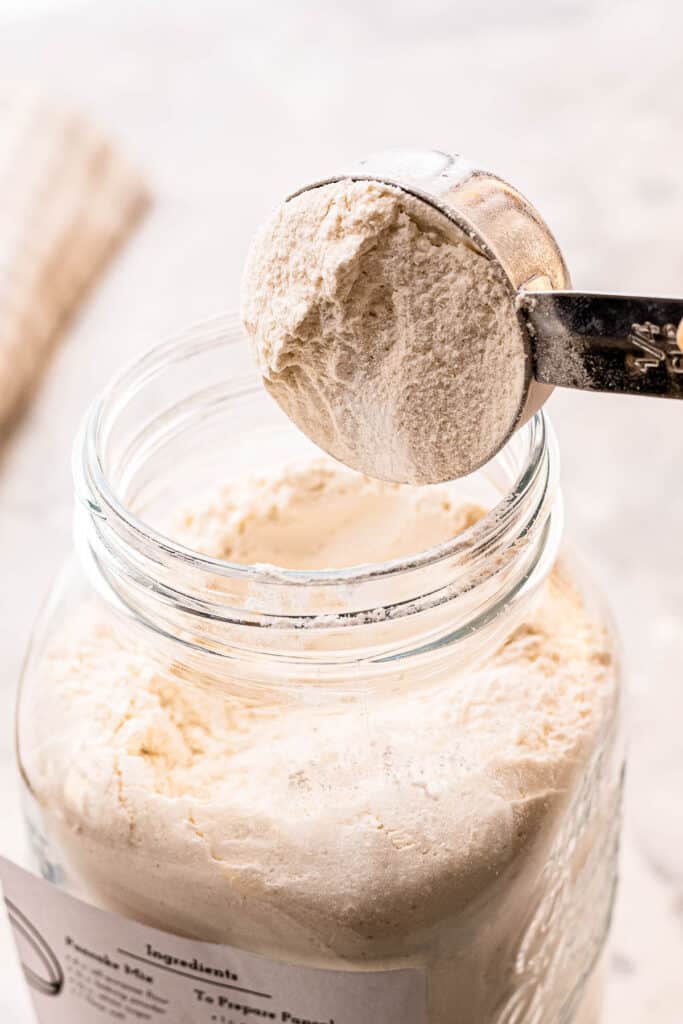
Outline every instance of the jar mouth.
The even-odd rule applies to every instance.
[[[239,318],[234,315],[216,317],[201,323],[189,333],[152,348],[144,357],[132,360],[110,383],[89,409],[74,450],[74,471],[77,493],[92,515],[117,519],[140,545],[155,547],[180,563],[191,562],[197,568],[218,577],[233,577],[254,582],[305,588],[361,583],[378,577],[389,578],[430,566],[465,552],[471,560],[485,550],[492,535],[500,533],[514,520],[541,468],[543,459],[554,439],[548,419],[541,410],[505,446],[497,458],[517,462],[519,469],[508,491],[475,523],[453,537],[427,549],[393,559],[341,568],[299,570],[268,564],[247,564],[209,556],[172,539],[135,513],[118,495],[102,459],[103,437],[114,429],[126,396],[133,396],[150,380],[164,372],[169,363],[180,363],[205,349],[220,346],[226,349],[226,368],[229,364],[231,350],[244,345]],[[262,388],[254,370],[254,382],[243,381],[239,386],[241,395]]]
[[[496,458],[463,481],[463,502],[477,500],[470,487],[478,482],[488,488],[484,514],[475,524],[434,547],[391,560],[340,568],[308,570],[227,561],[197,552],[167,536],[148,513],[151,502],[167,500],[164,488],[182,488],[164,508],[187,508],[187,494],[207,492],[206,481],[222,483],[234,470],[253,437],[256,446],[237,475],[250,474],[269,456],[269,444],[258,440],[266,426],[284,442],[284,464],[292,464],[292,447],[304,443],[310,453],[318,450],[293,426],[260,383],[237,316],[209,320],[182,337],[154,348],[124,370],[92,405],[75,446],[76,548],[89,581],[110,606],[184,648],[230,655],[238,648],[262,660],[265,648],[291,665],[307,658],[320,660],[321,644],[335,659],[384,661],[476,636],[481,644],[490,629],[512,621],[545,578],[556,556],[562,525],[556,445],[548,420],[540,413],[512,437]]]

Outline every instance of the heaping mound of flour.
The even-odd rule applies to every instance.
[[[255,237],[247,262],[242,290],[242,318],[268,389],[289,416],[316,444],[349,466],[380,479],[425,484],[459,477],[474,471],[497,451],[515,428],[524,399],[528,370],[524,336],[515,311],[514,298],[502,271],[459,238],[447,237],[448,221],[423,202],[381,183],[345,180],[302,193],[280,207]]]

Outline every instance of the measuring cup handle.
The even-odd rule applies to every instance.
[[[535,377],[540,382],[551,385],[604,392],[683,398],[683,299],[640,297],[569,291],[541,291],[537,292],[520,292],[518,304],[531,335]]]

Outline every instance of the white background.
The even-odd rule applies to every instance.
[[[459,151],[510,179],[537,204],[560,240],[578,288],[683,294],[683,4],[661,0],[634,3],[603,0],[547,0],[542,6],[503,0],[419,0],[320,2],[269,0],[239,2],[114,0],[0,0],[0,76],[41,84],[90,111],[145,169],[155,195],[155,208],[76,322],[54,362],[31,413],[0,453],[0,639],[4,714],[0,739],[0,787],[4,796],[3,851],[16,854],[20,840],[11,757],[11,705],[32,618],[68,543],[70,514],[69,445],[84,405],[115,367],[144,346],[237,302],[240,267],[254,225],[286,191],[368,151],[407,142]],[[554,396],[550,407],[561,439],[570,531],[589,554],[611,599],[624,640],[631,690],[632,750],[622,892],[610,960],[609,1024],[680,1024],[683,1004],[683,749],[683,409],[676,403],[565,394]],[[29,1020],[5,935],[0,931],[0,1021]]]

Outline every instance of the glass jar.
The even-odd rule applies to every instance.
[[[609,624],[574,558],[559,552],[562,529],[556,446],[546,418],[538,414],[493,462],[454,488],[489,510],[478,522],[438,547],[383,564],[314,571],[229,563],[175,543],[164,533],[168,512],[219,482],[274,468],[311,449],[258,384],[236,322],[221,320],[151,352],[121,375],[91,409],[75,448],[75,556],[65,569],[37,628],[24,675],[18,711],[18,751],[33,858],[43,876],[89,904],[179,936],[229,945],[279,962],[352,973],[416,968],[426,978],[424,1020],[432,1024],[595,1024],[599,1015],[599,966],[614,898],[623,760],[618,674]]]

